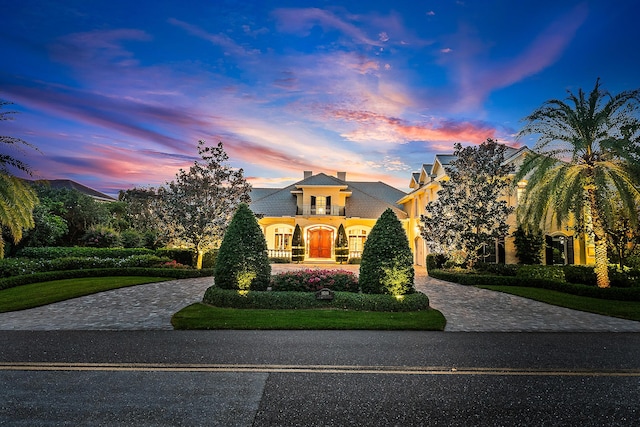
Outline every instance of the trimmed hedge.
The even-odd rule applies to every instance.
[[[359,292],[358,280],[357,276],[352,272],[343,270],[332,270],[306,269],[279,273],[272,276],[270,285],[274,291],[286,291],[309,292],[317,291],[323,288],[328,288],[335,291],[352,292]]]
[[[123,258],[135,255],[155,255],[155,251],[144,248],[107,248],[85,247],[26,247],[17,252],[16,257],[22,257],[36,259],[51,259],[75,257],[119,258]]]
[[[346,292],[334,292],[334,300],[317,300],[314,292],[250,291],[242,296],[238,291],[221,289],[214,285],[206,290],[203,300],[205,304],[221,307],[245,309],[316,309],[328,308],[364,311],[385,311],[396,312],[419,311],[429,309],[429,299],[424,293],[416,293],[404,296],[401,300],[390,295],[378,294],[365,294]]]
[[[126,276],[172,277],[170,278],[180,279],[213,276],[213,269],[200,269],[202,270],[188,269],[158,268],[99,268],[97,269],[70,270],[39,273],[12,277],[0,279],[0,290],[33,283],[74,278],[91,277]]]
[[[517,286],[543,288],[580,296],[611,300],[630,301],[640,301],[640,287],[628,288],[613,287],[607,288],[600,288],[588,285],[569,283],[555,280],[502,276],[456,273],[439,270],[434,270],[429,272],[430,276],[439,279],[470,286]]]

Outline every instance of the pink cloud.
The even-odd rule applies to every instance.
[[[429,123],[412,124],[405,120],[369,111],[360,111],[341,109],[336,109],[329,112],[333,118],[357,124],[357,129],[343,135],[354,141],[367,141],[373,139],[380,139],[394,142],[423,141],[441,141],[460,142],[464,141],[478,143],[490,138],[494,138],[496,133],[494,128],[484,123],[477,122],[446,120],[435,120]]]

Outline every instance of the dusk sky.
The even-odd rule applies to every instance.
[[[15,120],[0,122],[0,134],[23,138],[41,151],[10,152],[33,166],[35,178],[71,179],[115,196],[121,189],[160,185],[174,178],[179,168],[187,169],[197,158],[197,141],[203,139],[212,145],[222,141],[233,166],[241,167],[255,187],[282,187],[302,179],[304,170],[332,174],[345,170],[350,181],[382,181],[407,192],[411,174],[439,153],[451,153],[455,142],[478,144],[490,137],[511,146],[532,145],[532,140],[515,141],[523,117],[551,98],[566,98],[567,90],[592,89],[598,76],[611,93],[640,87],[640,2],[633,0],[549,0],[315,1],[174,1],[0,0],[0,98],[14,103]]]

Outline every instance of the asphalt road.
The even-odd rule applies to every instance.
[[[520,425],[631,426],[640,424],[640,333],[477,333],[325,331],[0,331],[0,425],[175,426],[289,426],[396,425],[515,426]]]

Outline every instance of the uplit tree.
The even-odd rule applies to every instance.
[[[520,223],[531,228],[539,228],[554,219],[559,226],[571,219],[575,220],[578,228],[585,231],[588,241],[595,245],[595,270],[598,287],[609,287],[606,226],[614,223],[612,202],[619,200],[622,211],[631,220],[634,227],[638,226],[638,204],[640,200],[637,175],[640,158],[640,89],[625,91],[613,96],[602,89],[598,78],[593,90],[587,95],[580,89],[576,95],[569,91],[567,101],[554,99],[548,101],[524,119],[525,124],[518,136],[539,135],[532,154],[526,157],[513,182],[528,179],[526,191],[518,207],[518,218]]]
[[[304,252],[305,254],[304,240],[302,236],[302,232],[300,226],[296,224],[292,238],[292,262],[297,263],[304,261]]]
[[[343,224],[340,224],[335,241],[334,245],[335,247],[334,251],[335,251],[336,262],[339,262],[341,264],[348,261],[349,255],[348,239]]]
[[[197,267],[201,268],[203,255],[206,250],[219,247],[232,216],[239,204],[250,202],[250,186],[244,177],[242,169],[236,169],[227,164],[228,158],[221,142],[216,146],[208,146],[201,139],[198,143],[198,152],[202,161],[195,161],[188,171],[180,169],[175,180],[168,183],[166,188],[162,191],[164,223],[173,226],[173,238],[186,243],[193,248],[197,256]]]
[[[226,231],[217,256],[214,274],[215,285],[223,289],[233,289],[242,291],[257,290],[266,290],[269,284],[271,276],[271,269],[267,253],[267,246],[265,238],[255,216],[246,204],[240,203]]]
[[[365,243],[359,271],[359,283],[363,293],[388,294],[399,296],[414,292],[414,278],[413,257],[405,230],[394,212],[389,207],[375,223]]]
[[[164,191],[154,187],[144,188],[137,188],[121,191],[119,195],[119,200],[123,202],[125,206],[125,210],[124,219],[131,230],[135,230],[141,235],[143,244],[146,248],[154,249],[165,245],[173,234],[173,225],[165,223],[165,206],[163,197]]]
[[[458,143],[454,145],[454,159],[447,172],[449,178],[441,183],[437,199],[428,203],[425,209],[425,215],[421,215],[422,235],[432,252],[450,254],[457,252],[464,254],[464,261],[470,268],[478,261],[482,261],[485,248],[495,246],[496,240],[504,238],[508,233],[507,217],[513,210],[503,198],[509,183],[509,174],[513,171],[513,167],[504,163],[505,147],[490,138],[478,146],[463,147]]]

